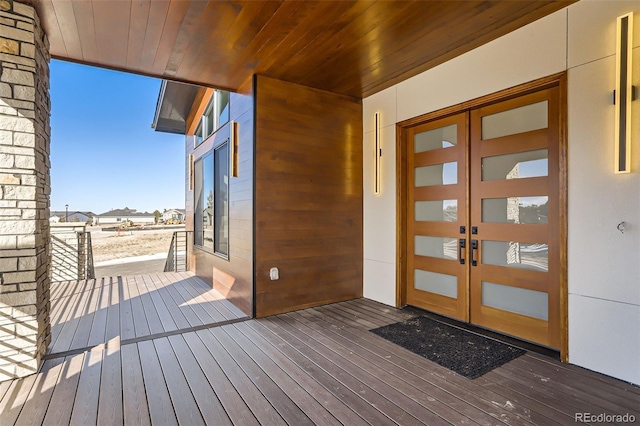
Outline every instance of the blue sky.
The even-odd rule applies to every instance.
[[[184,208],[184,136],[157,132],[151,128],[161,80],[59,61],[51,60],[51,187],[51,210],[63,211],[67,203],[70,211],[90,211],[99,214],[115,208],[127,207],[141,211],[162,210],[166,208]]]

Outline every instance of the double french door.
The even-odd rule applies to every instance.
[[[407,248],[407,303],[432,311],[553,348],[559,348],[561,343],[561,271],[560,158],[559,87],[552,87],[512,99],[472,109],[411,127],[406,131],[407,165]]]

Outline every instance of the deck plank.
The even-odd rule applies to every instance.
[[[359,312],[366,314],[372,315],[381,319],[386,319],[390,324],[407,320],[416,316],[414,314],[406,312],[380,304],[374,305],[365,302],[369,301],[361,298],[361,299],[346,301],[343,306],[348,308],[352,311]]]
[[[327,409],[308,393],[306,389],[302,386],[281,368],[248,337],[242,333],[238,327],[231,326],[223,331],[229,338],[234,340],[238,347],[242,349],[264,373],[270,377],[274,382],[291,400],[314,424],[331,425],[339,425],[340,423]],[[244,369],[246,363],[241,360],[241,364]]]
[[[103,278],[103,285],[98,293],[99,297],[95,312],[93,316],[93,322],[87,346],[94,346],[105,342],[107,322],[107,318],[109,299],[110,287],[107,283],[105,278]]]
[[[401,386],[401,381],[389,374],[377,368],[367,368],[372,366],[348,350],[317,333],[305,325],[296,321],[287,315],[279,315],[270,320],[297,338],[308,341],[314,352],[325,358],[370,389],[369,396],[369,401],[382,409],[384,413],[399,424],[415,424],[444,425],[449,423],[411,398],[401,393],[397,388]],[[407,392],[409,387],[403,386],[403,390]],[[415,396],[418,392],[412,392],[411,396]]]
[[[233,359],[279,414],[286,423],[290,425],[312,425],[313,423],[297,404],[293,402],[287,394],[274,380],[276,380],[273,376],[278,374],[278,370],[274,370],[269,374],[262,370],[250,356],[246,353],[240,347],[224,330],[225,327],[210,329],[211,333],[226,350]],[[303,392],[297,395],[302,396]]]
[[[616,388],[591,378],[579,375],[570,375],[556,365],[541,362],[531,357],[519,357],[513,364],[518,367],[527,370],[537,378],[546,375],[548,380],[544,383],[554,383],[560,388],[564,390],[573,389],[580,392],[581,398],[587,399],[585,395],[589,396],[593,402],[599,401],[598,405],[604,410],[613,410],[616,406],[623,407],[638,418],[640,418],[640,407],[637,403],[637,397],[624,391],[620,391]]]
[[[96,423],[97,417],[103,353],[103,349],[94,349],[85,353],[84,361],[80,375],[75,399],[69,424],[81,426]]]
[[[355,385],[353,379],[341,371],[336,370],[319,360],[304,355],[304,349],[299,349],[304,346],[289,338],[285,332],[280,330],[266,319],[260,319],[247,324],[266,337],[288,357],[341,400],[355,411],[368,423],[377,425],[396,424],[383,413],[378,406],[365,399],[367,391],[365,387]]]
[[[542,354],[538,354],[534,352],[529,352],[528,356],[540,362],[551,364],[560,370],[567,372],[567,374],[587,377],[599,384],[596,385],[600,386],[600,383],[604,383],[610,386],[618,392],[626,394],[640,396],[640,386],[637,386],[606,375],[596,373],[588,369],[575,365],[567,363],[561,363]]]
[[[48,409],[42,425],[47,425],[56,426],[69,424],[71,417],[77,389],[84,361],[85,354],[84,353],[65,358],[64,366],[54,390],[50,403],[52,409]]]
[[[626,407],[626,401],[622,401],[621,405],[596,396],[597,390],[586,391],[578,387],[565,384],[560,381],[556,381],[554,376],[547,371],[541,370],[532,371],[523,360],[517,359],[504,365],[504,370],[519,375],[528,382],[530,386],[548,393],[555,395],[559,398],[569,401],[576,401],[581,412],[593,412],[597,411],[606,412],[614,412],[621,409],[640,416],[640,413],[636,407],[632,408]]]
[[[170,292],[172,285],[171,281],[165,280],[163,281],[158,275],[162,274],[151,274],[152,279],[156,284],[156,292],[157,298],[163,302],[167,309],[176,328],[177,329],[183,329],[187,328],[191,325],[183,313],[179,308]]]
[[[67,299],[62,299],[65,305],[64,309],[52,324],[51,329],[51,336],[52,340],[49,347],[49,351],[53,352],[59,347],[63,347],[63,350],[67,350],[69,343],[66,342],[71,342],[77,326],[77,321],[73,321],[73,314],[79,303],[80,295],[75,294]]]
[[[149,413],[149,407],[145,391],[142,368],[137,344],[123,345],[120,350],[122,373],[124,379],[122,383],[123,403],[123,413],[124,423],[134,425],[146,426],[151,424]]]
[[[541,414],[551,422],[562,425],[573,422],[576,409],[565,402],[554,399],[548,395],[514,381],[508,377],[504,377],[494,371],[492,371],[475,380],[480,384],[496,393],[504,396],[508,400],[521,405]]]
[[[122,390],[122,370],[119,345],[111,342],[103,352],[103,356],[97,419],[97,425],[110,425],[123,423]]]
[[[484,412],[419,377],[412,374],[398,366],[388,362],[389,355],[379,352],[379,346],[360,341],[354,345],[354,336],[350,336],[340,328],[333,327],[323,319],[312,315],[308,312],[303,311],[296,313],[294,317],[300,318],[309,327],[341,345],[346,349],[361,357],[371,366],[371,372],[380,371],[379,378],[383,378],[386,382],[391,384],[396,383],[397,390],[402,390],[404,394],[431,410],[440,417],[453,424],[480,424],[488,426],[495,423],[495,419]]]
[[[100,290],[99,288],[90,288],[89,290],[83,293],[83,295],[87,300],[82,316],[79,321],[75,334],[68,349],[75,348],[80,348],[87,347],[93,323],[94,316],[99,302]]]
[[[286,425],[286,423],[275,409],[264,397],[260,391],[250,379],[246,375],[230,355],[215,338],[209,329],[196,332],[207,348],[214,356],[219,365],[242,398],[253,412],[255,416],[259,418],[261,423],[265,423],[271,425]]]
[[[145,389],[149,406],[149,411],[152,424],[169,425],[176,425],[178,424],[169,393],[153,341],[144,341],[137,344],[141,362]]]
[[[16,423],[17,426],[28,425],[36,425],[42,423],[51,399],[54,389],[63,366],[63,359],[54,359],[45,361],[42,366],[41,372],[37,374],[33,385],[27,397]]]
[[[182,306],[187,305],[191,307],[196,314],[202,324],[218,322],[224,318],[214,316],[210,313],[202,299],[193,296],[188,290],[189,285],[184,282],[186,280],[182,280],[175,283],[173,287],[183,300]]]
[[[110,283],[109,288],[106,326],[105,333],[105,342],[120,341],[121,329],[120,301],[122,296],[121,296],[118,283],[116,278],[110,278]]]
[[[260,424],[256,418],[229,379],[222,370],[213,355],[198,336],[193,332],[187,333],[182,336],[187,343],[195,358],[210,384],[212,385],[216,394],[230,419],[234,425],[239,425],[256,426]]]
[[[232,424],[210,383],[207,380],[195,357],[189,348],[183,336],[177,335],[169,337],[169,341],[173,349],[177,359],[184,374],[195,401],[201,413],[206,424],[213,425],[230,425]]]
[[[165,288],[167,293],[173,302],[177,309],[184,317],[188,323],[191,327],[203,324],[203,322],[197,314],[193,307],[186,302],[184,298],[178,290],[175,285],[166,285]]]
[[[149,335],[150,331],[147,318],[144,309],[138,288],[134,277],[126,277],[126,285],[129,290],[130,296],[130,303],[131,303],[134,327],[134,336],[139,337]]]
[[[0,405],[2,401],[2,400],[13,382],[12,380],[5,380],[7,381],[0,382]]]
[[[153,303],[150,293],[153,289],[144,281],[143,276],[136,276],[135,281],[138,288],[139,296],[141,300],[151,335],[162,333],[165,331],[160,318]]]
[[[30,392],[38,375],[35,374],[19,380],[13,380],[9,388],[0,402],[0,425],[13,425],[20,414]]]
[[[162,338],[153,340],[173,405],[175,413],[179,423],[185,425],[204,425],[204,421],[199,409],[192,394],[180,365],[167,338]]]
[[[120,308],[120,340],[126,340],[135,338],[135,331],[133,311],[131,300],[131,294],[130,289],[123,277],[117,277],[117,284],[119,289],[120,301],[119,300]]]
[[[337,419],[342,424],[347,424],[353,426],[362,426],[370,424],[361,417],[348,405],[343,400],[332,393],[331,390],[336,388],[326,388],[310,374],[278,349],[283,346],[274,342],[275,338],[271,339],[264,333],[261,333],[254,328],[252,323],[239,323],[232,326],[239,330],[271,360],[287,373],[290,377],[311,395]]]
[[[164,332],[170,332],[178,329],[178,328],[165,303],[159,293],[159,288],[154,281],[148,274],[142,277],[145,284],[149,290],[148,294],[152,302],[161,324]]]
[[[590,412],[591,404],[581,400],[575,396],[562,393],[552,388],[545,387],[527,377],[516,369],[510,366],[504,365],[502,367],[487,373],[487,377],[495,381],[504,380],[509,380],[532,391],[526,394],[535,396],[538,401],[553,407],[570,415],[577,412]]]
[[[221,295],[214,289],[205,283],[203,280],[196,276],[192,276],[182,281],[186,284],[187,290],[191,293],[194,299],[198,300],[205,306],[212,317],[217,321],[223,321],[227,319],[232,319],[236,317],[220,302]]]

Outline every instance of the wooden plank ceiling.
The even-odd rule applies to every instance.
[[[568,5],[576,0],[416,1],[301,1],[293,0],[259,1],[117,0],[20,0],[36,7],[50,41],[52,57],[88,64],[214,87],[235,90],[254,73],[351,96],[365,97],[461,54]]]

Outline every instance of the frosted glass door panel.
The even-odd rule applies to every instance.
[[[548,176],[548,149],[541,149],[530,151],[488,157],[482,158],[482,181],[519,179],[544,176]]]
[[[414,137],[414,152],[418,153],[438,149],[446,148],[458,145],[457,136],[457,124],[447,126],[416,134]]]
[[[451,162],[449,163],[439,164],[428,166],[416,167],[415,170],[414,181],[416,187],[429,186],[444,185],[457,184],[457,174],[458,176],[457,162]]]
[[[446,259],[457,259],[458,253],[457,239],[451,238],[436,237],[416,235],[414,249],[416,255],[434,257]]]
[[[457,207],[457,200],[438,200],[434,201],[415,201],[415,220],[419,221],[454,222],[458,222]]]
[[[544,101],[520,107],[494,114],[482,117],[482,140],[484,140],[546,128],[548,127],[548,101]]]
[[[498,284],[482,281],[482,305],[491,307],[523,315],[544,320],[548,320],[548,293]]]
[[[514,242],[496,241],[490,241],[486,240],[482,242],[482,263],[500,266],[548,272],[548,246],[545,244]]]
[[[548,196],[541,196],[539,197],[520,197],[494,198],[482,199],[482,222],[489,223],[537,224],[548,224]]]
[[[414,286],[416,290],[426,291],[448,297],[453,298],[457,298],[457,277],[455,276],[416,269],[414,277]]]

